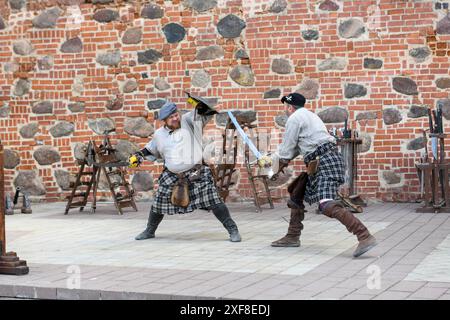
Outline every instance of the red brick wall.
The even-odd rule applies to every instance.
[[[278,14],[267,10],[274,1],[218,1],[218,6],[208,11],[199,13],[185,7],[182,1],[153,1],[164,9],[164,17],[157,19],[144,19],[139,15],[144,4],[150,2],[117,0],[112,4],[94,5],[91,1],[67,0],[30,1],[21,11],[11,10],[7,0],[0,0],[0,14],[9,26],[0,32],[0,105],[10,106],[9,116],[0,117],[0,137],[5,147],[20,153],[20,164],[13,169],[6,169],[6,186],[11,191],[16,175],[23,170],[36,170],[46,189],[45,200],[61,199],[61,191],[54,177],[54,170],[59,169],[76,172],[72,149],[76,142],[86,142],[93,136],[100,141],[87,124],[87,120],[107,117],[114,120],[117,128],[112,140],[129,140],[142,147],[149,139],[128,135],[123,128],[125,117],[145,116],[156,128],[153,111],[147,109],[145,102],[159,98],[169,99],[186,107],[184,89],[203,96],[219,98],[219,110],[253,110],[257,112],[258,128],[280,129],[274,118],[284,112],[278,98],[263,99],[264,92],[279,87],[282,95],[298,89],[304,79],[313,79],[319,86],[317,97],[308,101],[307,108],[319,113],[331,107],[341,107],[348,111],[351,127],[372,139],[370,149],[360,154],[358,191],[365,197],[400,201],[415,200],[418,196],[418,180],[414,165],[423,149],[406,150],[409,141],[420,137],[429,120],[425,117],[411,118],[407,114],[412,105],[427,105],[434,108],[438,100],[448,98],[448,89],[437,88],[436,78],[448,77],[450,65],[446,45],[449,35],[434,33],[438,23],[445,15],[432,1],[334,1],[340,8],[336,11],[325,11],[318,8],[323,1],[287,1],[287,8]],[[217,23],[230,12],[245,20],[246,28],[235,39],[225,39],[217,31]],[[63,11],[54,28],[39,29],[32,27],[31,20],[45,9],[59,5]],[[240,86],[229,77],[230,69],[239,64],[251,66],[255,79],[253,86]],[[364,24],[365,33],[357,38],[343,38],[339,33],[339,23],[351,18],[357,18]],[[50,165],[38,165],[32,154],[41,145],[54,146],[62,159]],[[171,21],[180,24],[186,29],[186,35],[180,43],[168,43],[161,28]],[[417,84],[417,94],[407,95],[393,90],[393,77],[408,77]],[[198,48],[216,44],[224,49],[224,58],[196,61]],[[99,52],[120,49],[121,61],[118,66],[103,66],[95,61]],[[75,123],[75,132],[68,136],[55,138],[48,132],[55,123],[63,120]],[[151,65],[138,64],[136,52],[154,48],[163,54],[163,58]],[[103,8],[118,10],[120,18],[115,22],[101,23],[93,20],[94,11]],[[121,42],[123,32],[132,27],[141,27],[143,33],[142,42],[127,46]],[[207,88],[193,88],[191,82],[192,72],[203,69],[209,73],[212,81]],[[83,41],[83,52],[74,54],[60,52],[63,41],[77,36]],[[347,62],[343,70],[319,70],[320,62],[331,57],[341,57]],[[29,39],[35,50],[30,54],[22,56],[13,53],[12,46],[19,39]],[[344,86],[349,83],[364,85],[367,91],[365,96],[345,99]],[[247,197],[251,194],[245,171],[241,169],[241,178],[232,198]],[[30,93],[19,97],[13,95],[14,84],[18,78],[28,78],[31,83]],[[22,125],[38,121],[40,131],[31,139],[23,139],[18,132]],[[34,114],[31,105],[42,100],[51,100],[54,104],[53,114]],[[289,74],[274,73],[271,69],[274,58],[284,58],[292,65]],[[387,107],[401,111],[402,119],[399,123],[385,124],[383,112]],[[117,95],[123,95],[124,103],[122,109],[111,111],[105,107],[106,103]],[[131,78],[138,80],[138,90],[122,94],[120,83]],[[418,47],[428,47],[431,53],[420,62],[410,55],[410,50]],[[50,70],[39,70],[36,62],[44,56],[53,56],[54,64]],[[364,69],[364,57],[383,60],[381,69]],[[72,85],[76,76],[84,76],[84,91],[74,96]],[[155,77],[163,77],[171,86],[170,90],[160,91],[154,88]],[[307,41],[301,35],[307,28],[319,31],[318,40]],[[73,113],[66,106],[77,101],[85,102],[85,112]],[[400,178],[399,183],[387,184],[382,177],[385,170]],[[78,2],[83,21],[75,25],[69,16],[77,7]],[[355,121],[359,113],[372,111],[376,119]],[[241,47],[247,52],[250,59],[235,59],[235,51]],[[160,172],[162,165],[147,164],[140,169]],[[5,64],[15,62],[20,70],[5,72]],[[344,125],[340,122],[327,124],[330,128]],[[295,171],[301,170],[301,161],[296,160]],[[147,80],[142,77],[144,71],[148,74]],[[217,128],[213,122],[208,128]]]

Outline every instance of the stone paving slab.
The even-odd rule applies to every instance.
[[[272,248],[270,242],[279,238],[286,232],[289,213],[286,207],[280,204],[274,209],[257,213],[251,204],[229,204],[230,210],[239,227],[243,240],[240,244],[227,241],[227,233],[211,213],[200,210],[191,214],[164,217],[154,239],[136,242],[133,237],[145,227],[150,203],[139,203],[139,212],[128,211],[121,217],[111,205],[102,205],[95,214],[73,211],[64,216],[65,203],[35,204],[31,215],[17,214],[6,218],[8,251],[16,251],[21,258],[28,261],[31,273],[21,277],[0,275],[0,297],[51,299],[270,299],[447,299],[450,294],[450,249],[450,220],[448,214],[424,214],[414,212],[419,205],[414,203],[401,204],[387,203],[371,204],[359,217],[377,238],[379,245],[357,260],[351,256],[357,241],[338,221],[314,213],[314,208],[308,208],[300,248]]]

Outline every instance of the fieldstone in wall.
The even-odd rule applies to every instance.
[[[288,4],[286,0],[275,0],[271,5],[268,10],[269,12],[276,13],[280,13],[284,11],[287,7]]]
[[[37,122],[33,122],[23,126],[19,131],[20,135],[24,138],[26,139],[30,139],[34,137],[38,132],[39,130],[39,126]]]
[[[110,9],[100,9],[94,13],[93,18],[95,20],[98,22],[103,23],[107,23],[118,20],[119,18],[120,17],[118,12]]]
[[[410,118],[418,118],[428,116],[428,106],[420,105],[412,105],[407,115]]]
[[[427,47],[417,47],[419,48],[414,48],[409,51],[409,55],[418,63],[423,62],[431,55],[431,50]]]
[[[7,118],[9,115],[10,111],[10,107],[7,105],[5,105],[0,107],[0,118]]]
[[[369,58],[364,58],[364,68],[369,69],[381,69],[383,65],[383,61],[379,59]]]
[[[188,8],[191,8],[199,12],[204,12],[214,8],[217,6],[217,0],[185,0],[184,3]]]
[[[313,29],[310,29],[302,31],[302,35],[303,39],[307,41],[311,41],[319,39],[319,31]]]
[[[198,49],[196,56],[196,60],[209,60],[223,58],[224,56],[224,51],[222,47],[215,45],[211,46],[210,46]]]
[[[285,113],[281,113],[275,117],[275,123],[279,126],[284,128],[286,125],[287,119],[288,121],[288,117]]]
[[[131,118],[126,118],[125,120],[124,127],[124,131],[131,135],[146,138],[153,134],[154,132],[154,128],[151,124],[147,122],[145,118],[141,117],[135,117]]]
[[[57,4],[70,6],[79,5],[87,2],[89,0],[56,0],[57,2]]]
[[[159,6],[155,4],[150,3],[146,5],[145,5],[141,12],[141,17],[147,19],[158,19],[163,17],[164,15],[164,10]]]
[[[4,168],[7,169],[13,169],[18,165],[20,164],[20,156],[18,152],[8,149],[4,149],[4,155],[3,153],[4,159]]]
[[[141,64],[151,64],[156,63],[161,57],[162,59],[162,54],[159,52],[153,49],[149,49],[149,50],[138,52],[138,63]]]
[[[72,86],[72,93],[74,97],[76,97],[81,96],[84,90],[84,80],[85,76],[83,75],[79,75],[74,78],[74,82]]]
[[[6,24],[1,15],[0,18],[0,30],[2,30],[6,29]]]
[[[60,122],[54,125],[49,131],[52,136],[56,138],[59,137],[68,136],[74,132],[75,128],[75,124],[67,121],[60,121]]]
[[[436,33],[439,34],[450,34],[450,14],[447,14],[446,16],[437,23],[436,29]]]
[[[13,73],[19,70],[19,64],[15,62],[8,62],[4,64],[4,72],[7,73]]]
[[[318,97],[319,93],[319,84],[316,80],[310,79],[304,79],[301,83],[299,89],[295,91],[303,95],[306,99],[311,100],[315,99]]]
[[[52,7],[54,8],[47,9],[45,10],[32,20],[32,25],[36,28],[44,29],[45,28],[54,28],[56,25],[58,19],[63,12],[60,8],[56,7]]]
[[[220,35],[221,35],[225,38],[235,38],[239,37],[242,31],[246,26],[246,25],[245,21],[233,14],[229,14],[220,20],[217,25],[217,29]]]
[[[154,84],[157,89],[161,91],[164,91],[170,89],[170,86],[165,79],[158,77],[154,79],[156,80],[155,81]]]
[[[401,182],[401,178],[398,174],[393,171],[383,171],[382,176],[383,180],[389,185],[393,184],[397,184]]]
[[[249,59],[249,56],[247,52],[243,49],[238,49],[235,53],[235,59]]]
[[[166,100],[164,99],[158,99],[156,100],[152,100],[147,102],[147,105],[148,109],[153,110],[157,110],[161,108],[166,102]]]
[[[339,57],[333,57],[326,59],[319,63],[318,66],[319,71],[339,70],[343,70],[345,69],[347,65],[347,61],[345,58]]]
[[[257,116],[256,112],[251,110],[247,111],[243,111],[237,110],[236,111],[232,111],[232,114],[239,120],[243,119],[242,120],[246,122],[251,123],[257,120]],[[228,113],[226,112],[219,112],[215,117],[217,126],[226,126],[226,124],[228,120]]]
[[[210,84],[211,80],[211,78],[209,74],[204,70],[198,70],[193,73],[191,82],[192,86],[196,87],[205,88]]]
[[[32,110],[33,113],[40,114],[52,114],[53,112],[53,103],[50,101],[41,101],[33,105]]]
[[[44,71],[49,70],[53,67],[54,63],[54,58],[51,56],[45,56],[41,58],[40,57],[37,61],[38,67],[39,70]]]
[[[394,108],[388,108],[383,110],[383,119],[385,124],[388,125],[394,124],[398,123],[402,121],[402,116],[399,110]]]
[[[421,149],[425,147],[425,141],[423,137],[419,137],[412,140],[407,143],[407,150],[417,150]]]
[[[450,88],[450,78],[446,77],[444,77],[436,79],[436,86],[441,89],[446,89]]]
[[[127,140],[118,140],[118,142],[115,146],[117,157],[120,161],[127,161],[130,155],[140,150],[139,146]]]
[[[17,10],[21,10],[26,4],[26,0],[10,0],[8,1],[11,8],[12,9]]]
[[[116,0],[92,0],[92,3],[95,4],[105,4],[112,3]]]
[[[85,111],[85,103],[83,102],[76,102],[68,104],[68,109],[72,112],[74,113],[83,112]]]
[[[106,103],[106,108],[109,110],[114,111],[122,109],[124,101],[123,97],[115,97],[111,99]]]
[[[325,0],[319,5],[319,9],[325,11],[338,11],[339,9],[339,5],[334,2],[330,0]]]
[[[18,40],[20,41],[16,41],[13,45],[13,52],[19,55],[28,55],[32,53],[34,49],[31,43],[27,40]]]
[[[372,142],[372,138],[370,134],[362,132],[359,134],[359,138],[362,139],[362,144],[358,145],[358,153],[364,153],[369,151],[371,147]]]
[[[56,169],[54,173],[55,179],[59,187],[63,190],[70,190],[71,188],[71,182],[75,183],[76,178],[66,170]]]
[[[83,49],[83,44],[80,38],[79,37],[75,37],[64,42],[61,47],[61,52],[66,53],[81,53]]]
[[[86,157],[87,149],[87,145],[82,143],[76,143],[74,147],[74,155],[75,159],[80,160],[84,160]]]
[[[46,191],[44,186],[41,180],[38,176],[35,171],[19,171],[19,172],[13,183],[15,188],[20,187],[22,191],[30,195],[34,196],[38,196],[45,195]]]
[[[441,108],[443,116],[446,120],[450,120],[450,99],[441,99],[437,101],[436,106],[437,108]]]
[[[141,42],[142,40],[142,29],[139,27],[133,27],[135,28],[131,28],[125,31],[122,37],[122,40],[123,44],[137,44]]]
[[[367,90],[363,85],[350,83],[348,84],[346,84],[344,88],[344,92],[345,98],[350,99],[354,98],[363,97],[367,94]]]
[[[292,72],[292,67],[290,61],[286,59],[281,58],[277,58],[272,61],[272,63],[271,70],[276,73],[281,74],[288,74]]]
[[[330,107],[318,113],[318,115],[322,120],[325,123],[337,123],[344,122],[348,117],[348,111],[340,107]]]
[[[28,79],[19,79],[16,83],[13,92],[15,96],[22,96],[28,94],[30,91],[31,85]]]
[[[269,90],[264,93],[263,99],[272,99],[279,98],[281,94],[281,90],[278,88],[274,88]]]
[[[119,50],[115,50],[117,51],[102,53],[97,55],[96,61],[100,64],[106,66],[116,66],[120,63],[121,59],[121,53]]]
[[[175,23],[169,23],[162,28],[164,34],[166,38],[168,43],[175,43],[179,42],[183,40],[186,34],[186,30],[185,29],[182,25]]]
[[[144,171],[139,171],[134,174],[131,183],[134,190],[144,192],[153,190],[154,184],[154,180],[152,174],[148,172]]]
[[[109,191],[110,189],[110,187],[105,175],[103,171],[100,175],[100,177],[98,185],[98,189],[104,191]],[[121,179],[119,175],[117,174],[110,174],[109,177],[111,183],[113,184],[117,184],[121,183]]]
[[[367,111],[369,112],[364,112],[358,113],[357,117],[356,115],[356,119],[357,121],[364,120],[370,120],[377,119],[377,114],[373,112]]]
[[[407,95],[416,95],[418,94],[417,85],[412,79],[404,77],[395,77],[392,82],[393,86],[393,89],[398,92]]]
[[[231,70],[230,75],[231,79],[241,86],[251,86],[253,85],[255,80],[254,75],[252,70],[249,66],[245,65],[237,65]]]
[[[114,121],[108,118],[101,118],[99,119],[88,119],[88,124],[89,128],[97,134],[102,135],[106,132],[107,132],[111,131],[115,129],[115,125]]]
[[[43,146],[38,148],[34,151],[33,156],[37,162],[41,165],[50,165],[59,161],[60,161],[60,156],[57,150],[56,151],[53,147],[47,146]]]
[[[339,35],[343,38],[348,39],[353,39],[358,38],[366,32],[366,29],[362,21],[358,20],[360,19],[351,18],[340,23],[339,27],[338,28]]]
[[[135,78],[126,81],[123,86],[122,91],[125,93],[130,93],[134,91],[138,88],[138,84]]]

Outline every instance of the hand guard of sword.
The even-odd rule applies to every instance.
[[[144,158],[141,154],[137,153],[130,155],[129,159],[128,160],[129,164],[129,168],[135,168],[139,166],[143,162]]]

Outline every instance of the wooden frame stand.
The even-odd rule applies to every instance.
[[[5,203],[4,180],[4,170],[3,147],[0,140],[0,274],[17,275],[24,275],[29,273],[29,269],[25,261],[20,259],[15,252],[6,252],[6,241],[5,218]]]

